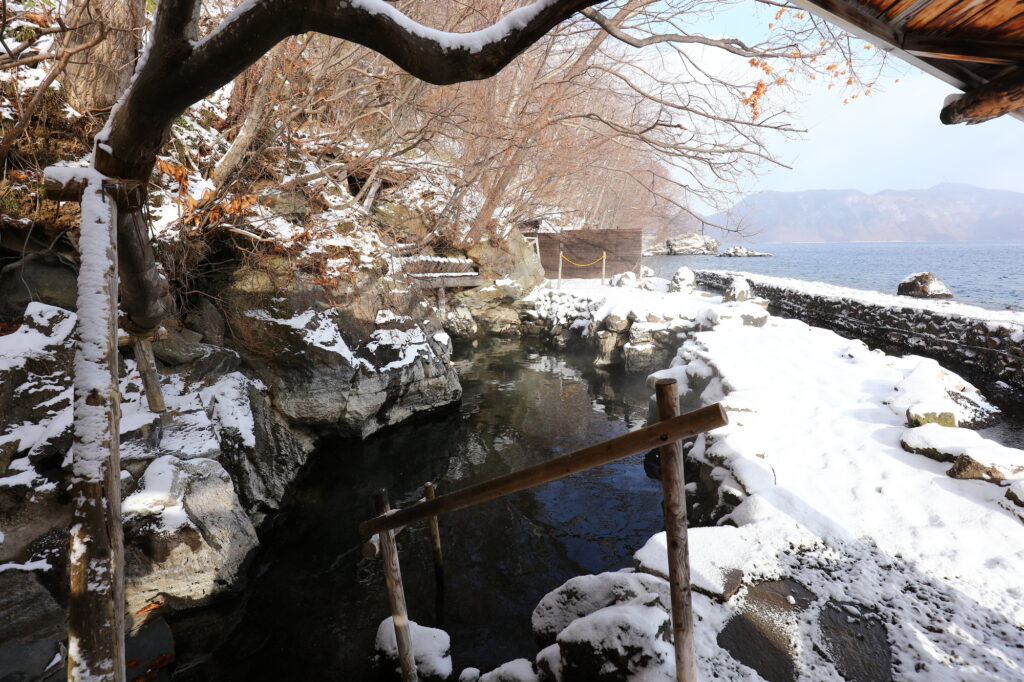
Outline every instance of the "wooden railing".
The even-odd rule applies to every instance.
[[[364,547],[364,556],[382,555],[400,662],[404,682],[418,681],[411,641],[395,536],[409,524],[423,520],[430,521],[436,563],[440,561],[440,539],[436,520],[439,515],[492,500],[659,447],[663,488],[677,675],[678,682],[696,682],[686,525],[685,482],[680,441],[727,424],[728,418],[722,405],[718,403],[678,416],[678,396],[675,379],[660,379],[655,385],[659,421],[646,427],[550,460],[449,493],[434,497],[432,485],[425,498],[405,509],[391,510],[384,490],[376,494],[378,515],[359,524],[360,535],[368,539]]]

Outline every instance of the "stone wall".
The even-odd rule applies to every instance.
[[[736,275],[748,280],[754,294],[769,301],[771,313],[801,320],[809,324],[830,329],[845,336],[858,338],[875,347],[893,348],[906,352],[933,358],[962,372],[990,382],[1002,381],[1018,391],[1024,391],[1024,314],[989,310],[962,304],[904,297],[810,282],[734,272],[699,270],[695,272],[697,286],[712,291],[723,291]]]

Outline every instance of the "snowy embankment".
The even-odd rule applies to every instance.
[[[892,295],[816,282],[738,272],[697,270],[695,274],[697,285],[720,291],[738,277],[744,279],[756,295],[766,298],[780,314],[867,340],[871,344],[894,346],[902,350],[954,362],[987,380],[1004,382],[1020,391],[1024,391],[1024,312],[996,311],[951,301]]]
[[[687,485],[691,495],[709,479],[715,483],[718,510],[707,526],[691,529],[690,542],[700,679],[757,680],[1003,680],[1024,678],[1024,602],[1019,577],[1024,555],[1024,451],[1000,446],[965,428],[997,412],[971,385],[931,360],[915,356],[895,357],[801,322],[766,315],[757,300],[726,301],[697,292],[668,292],[668,281],[645,277],[637,286],[599,287],[580,281],[532,294],[530,315],[557,335],[568,329],[600,347],[598,335],[625,320],[672,330],[679,348],[669,367],[650,376],[677,378],[684,410],[721,400],[729,411],[730,424],[688,444],[689,471],[701,470],[701,479]],[[542,648],[533,663],[519,659],[480,680],[672,680],[674,661],[668,633],[667,559],[661,532],[636,552],[634,566],[619,572],[572,579],[545,597],[534,612],[533,627]],[[740,281],[728,297],[743,299],[745,286]]]

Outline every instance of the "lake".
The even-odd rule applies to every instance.
[[[926,271],[934,273],[952,289],[958,301],[992,309],[1005,309],[1010,306],[1024,311],[1024,242],[994,243],[990,242],[939,243],[877,242],[873,243],[786,243],[749,245],[755,250],[775,254],[770,258],[723,258],[712,256],[658,256],[645,258],[644,263],[662,277],[670,277],[678,267],[685,265],[693,269],[735,270],[768,275],[816,281],[895,294],[898,283],[911,273]]]

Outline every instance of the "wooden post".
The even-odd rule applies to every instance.
[[[664,511],[672,612],[672,623],[676,660],[676,674],[678,682],[696,682],[697,678],[693,626],[693,617],[688,554],[687,519],[685,492],[684,460],[679,440],[673,440],[660,447],[661,476],[664,495]],[[675,378],[658,379],[655,385],[659,422],[678,416],[678,395]]]
[[[443,627],[444,617],[444,568],[438,516],[434,515],[428,518],[428,522],[432,545],[432,550],[435,573],[435,618],[437,627]],[[436,496],[436,487],[434,483],[428,481],[424,487],[424,500],[433,500]]]
[[[558,275],[558,281],[557,288],[560,289],[561,287],[562,278],[563,256],[563,252],[560,248],[559,252]]]
[[[403,682],[419,682],[415,661],[403,584],[400,569],[398,552],[393,530],[386,530],[379,534],[389,601],[395,631],[397,647]],[[382,489],[374,493],[377,515],[385,514],[391,510],[386,489]]]
[[[602,266],[601,285],[605,287],[606,279],[606,252],[602,252]]]
[[[444,314],[446,311],[446,291],[444,286],[438,287],[438,306],[440,313]]]
[[[167,411],[159,384],[159,380],[150,339],[145,337],[138,337],[132,336],[132,343],[136,361],[143,383],[149,409],[155,413],[163,415]]]
[[[124,555],[122,523],[119,447],[120,398],[117,361],[117,329],[118,285],[115,201],[104,190],[102,176],[86,169],[82,197],[80,244],[81,262],[79,271],[77,307],[79,316],[75,362],[73,418],[74,455],[70,480],[72,515],[70,528],[67,680],[74,681],[124,682],[125,678],[124,634],[125,599],[123,577]]]

